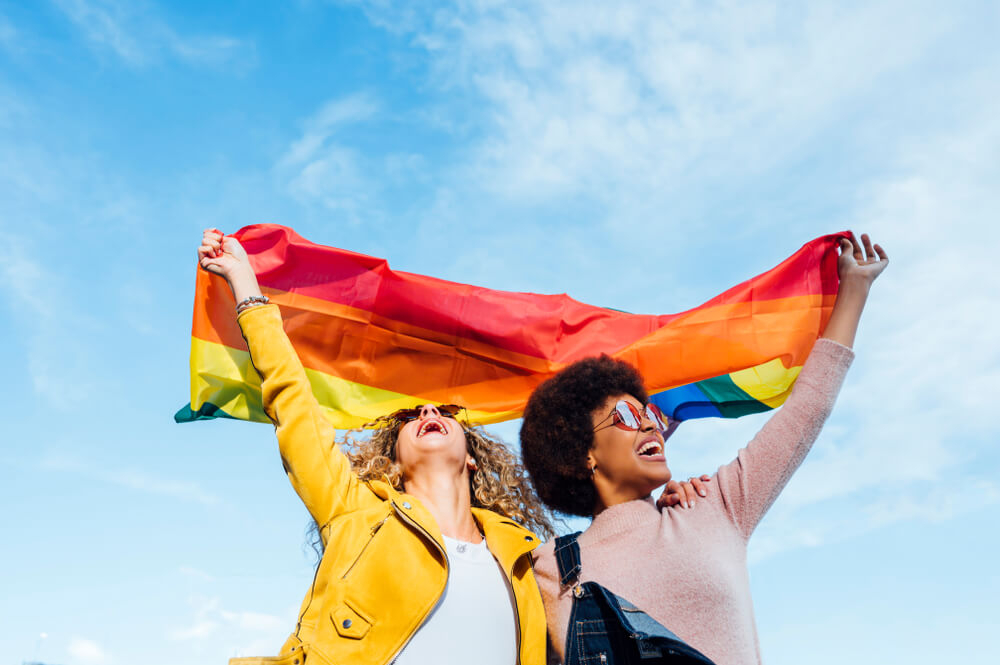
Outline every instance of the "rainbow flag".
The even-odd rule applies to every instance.
[[[316,397],[336,428],[356,428],[396,409],[424,403],[460,403],[468,408],[470,420],[486,424],[519,417],[533,388],[568,364],[583,357],[604,353],[630,362],[642,372],[652,399],[675,421],[709,416],[734,417],[775,408],[785,400],[802,365],[830,315],[838,286],[837,243],[847,232],[825,236],[809,242],[781,264],[686,312],[662,315],[639,315],[583,304],[563,295],[504,292],[391,270],[385,260],[312,243],[279,225],[252,225],[233,233],[246,248],[264,294],[280,306],[285,328],[304,365]],[[190,403],[175,414],[176,422],[222,417],[268,422],[261,404],[260,382],[235,319],[235,302],[223,278],[198,270],[192,331]]]

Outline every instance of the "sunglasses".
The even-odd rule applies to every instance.
[[[386,420],[398,422],[404,424],[420,418],[423,410],[423,406],[411,408],[401,409],[383,417]],[[454,404],[442,404],[435,407],[442,416],[450,418],[456,418],[466,407]]]
[[[627,431],[636,431],[640,429],[644,416],[649,419],[657,430],[664,434],[668,431],[668,420],[656,405],[651,403],[646,405],[643,412],[630,402],[625,400],[619,400],[609,415],[612,419],[612,424],[604,427],[595,427],[595,432],[606,427],[614,426]]]

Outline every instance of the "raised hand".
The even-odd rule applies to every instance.
[[[838,271],[841,281],[858,282],[869,286],[884,270],[888,264],[888,256],[882,247],[877,244],[873,245],[868,234],[862,234],[860,244],[853,232],[850,239],[842,239],[840,247],[841,252],[838,262]]]
[[[246,252],[237,239],[226,235],[214,228],[204,230],[201,245],[198,250],[199,268],[223,276],[227,281],[238,304],[248,298],[262,295]]]
[[[236,271],[249,269],[252,273],[247,254],[238,241],[230,236],[225,236],[221,231],[214,229],[207,229],[203,232],[202,243],[198,250],[199,267],[207,271],[228,278]]]
[[[880,245],[873,245],[868,234],[862,234],[861,242],[852,234],[850,239],[841,239],[838,269],[840,280],[836,302],[828,322],[822,336],[849,347],[853,346],[861,315],[866,303],[872,283],[884,271],[888,264],[888,256]]]

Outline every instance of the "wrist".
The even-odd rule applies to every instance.
[[[238,315],[249,309],[269,304],[270,300],[267,296],[258,295],[256,296],[250,296],[236,303],[236,314]]]
[[[838,290],[838,297],[847,295],[854,296],[867,297],[873,282],[865,276],[861,275],[847,275],[840,279]]]
[[[251,279],[256,280],[256,276],[248,262],[239,262],[224,275],[228,282],[232,283],[241,281],[244,282]]]
[[[260,296],[261,292],[255,275],[250,267],[241,265],[229,273],[226,278],[237,303],[251,297]]]

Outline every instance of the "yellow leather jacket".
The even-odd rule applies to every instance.
[[[348,460],[335,444],[335,432],[316,401],[303,368],[282,327],[281,315],[276,305],[246,309],[238,318],[255,367],[262,378],[263,407],[275,424],[282,459],[292,485],[321,529],[326,549],[300,610],[298,623],[276,658],[232,658],[229,665],[385,665],[390,664],[433,610],[446,586],[448,571],[444,540],[433,516],[414,498],[381,481],[361,481],[352,471]],[[540,543],[535,535],[512,520],[489,510],[471,509],[488,545],[507,576],[515,601],[519,664],[540,665],[545,661],[546,635],[545,614],[531,565],[530,552]],[[478,660],[473,652],[468,662]]]

